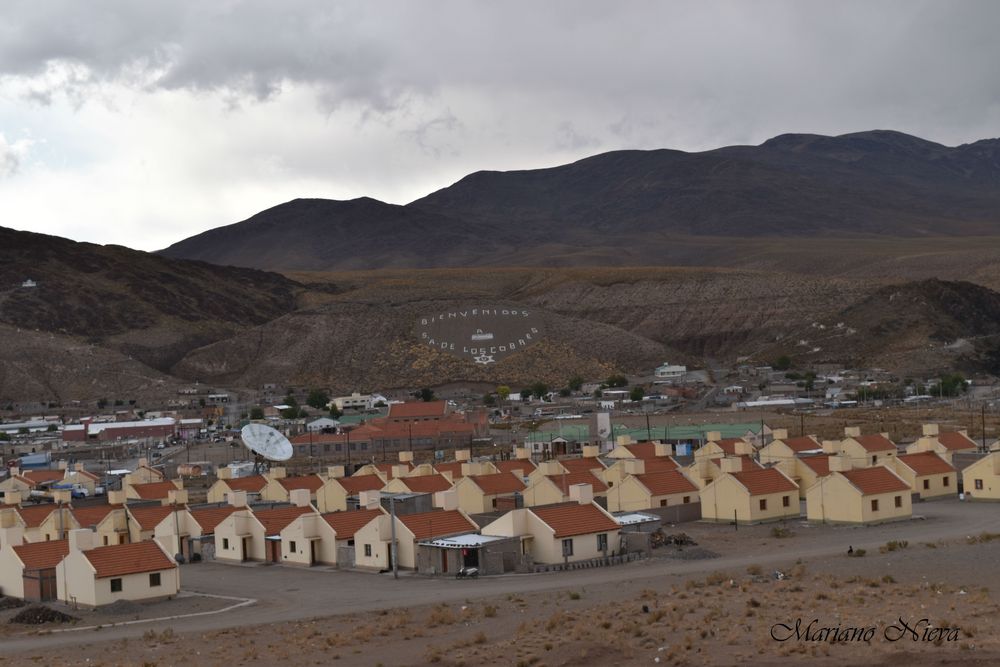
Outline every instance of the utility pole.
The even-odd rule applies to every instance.
[[[647,442],[651,442],[652,440],[651,433],[650,420],[648,412],[647,412],[645,416],[646,420],[647,434]]]
[[[391,531],[391,565],[394,579],[398,579],[397,551],[396,530],[395,521],[396,523],[396,516],[394,504],[395,496],[390,494],[390,509]]]
[[[986,437],[985,412],[985,408],[986,406],[985,401],[981,405],[981,426],[982,428],[981,433],[982,449],[984,452],[987,451]]]

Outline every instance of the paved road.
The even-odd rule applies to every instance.
[[[914,512],[927,518],[873,527],[811,527],[803,522],[792,525],[797,537],[783,541],[769,538],[770,526],[745,527],[734,533],[732,526],[697,524],[680,526],[722,554],[718,559],[687,561],[659,558],[623,566],[558,573],[488,577],[477,580],[434,579],[403,575],[396,581],[391,576],[318,568],[309,569],[263,565],[231,565],[214,562],[186,565],[182,571],[183,588],[188,591],[257,599],[256,604],[226,613],[167,622],[177,632],[199,632],[241,626],[258,625],[323,616],[456,601],[514,593],[569,589],[675,576],[699,575],[715,571],[742,571],[751,564],[768,569],[788,566],[797,559],[808,561],[844,554],[848,545],[874,553],[889,540],[906,540],[914,544],[1000,531],[1000,505],[985,503],[962,503],[952,500],[917,504]],[[142,624],[81,633],[71,632],[3,641],[3,649],[12,653],[42,648],[141,636],[151,626]]]

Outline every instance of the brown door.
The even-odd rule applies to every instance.
[[[448,552],[445,548],[441,550],[442,562],[442,573],[448,573]]]
[[[280,541],[274,540],[268,540],[270,556],[269,561],[276,563],[280,562]]]
[[[312,565],[316,564],[317,560],[316,551],[317,541],[313,540],[314,541],[310,541],[310,560],[309,564]]]

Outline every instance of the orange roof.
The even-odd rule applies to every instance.
[[[251,476],[243,477],[221,480],[233,491],[243,491],[255,493],[260,493],[267,484],[267,479],[261,475],[255,475]]]
[[[829,463],[830,455],[811,455],[807,456],[804,456],[799,459],[819,476],[825,476],[829,474]]]
[[[34,487],[42,484],[51,483],[63,480],[65,476],[65,471],[61,470],[21,470],[18,476]]]
[[[385,474],[387,479],[395,479],[394,468],[397,465],[403,465],[408,471],[413,469],[413,464],[408,462],[406,463],[395,463],[397,464],[385,463],[375,464],[376,469]]]
[[[447,406],[447,402],[443,401],[417,402],[395,403],[389,405],[389,411],[387,416],[389,419],[404,418],[439,417],[444,416]]]
[[[161,500],[167,498],[170,491],[174,491],[178,490],[177,486],[172,482],[166,481],[141,484],[133,484],[131,487],[141,500]]]
[[[641,443],[626,445],[624,447],[634,458],[643,459],[653,458],[657,456],[655,443],[648,442],[646,443]]]
[[[277,480],[280,485],[288,491],[300,489],[308,489],[310,493],[314,493],[323,486],[324,480],[316,474],[308,475],[288,477]]]
[[[745,472],[762,469],[763,467],[761,464],[748,455],[742,455],[738,457],[741,462],[741,471]],[[710,461],[717,466],[721,466],[722,458],[714,458]]]
[[[738,481],[754,496],[792,491],[797,491],[798,486],[775,468],[764,468],[755,470],[744,471],[731,474]]]
[[[150,506],[138,507],[130,506],[127,508],[128,514],[139,526],[141,530],[151,530],[173,512],[175,508],[171,505],[160,505],[156,506]]]
[[[263,525],[265,536],[272,536],[278,534],[294,520],[301,515],[314,512],[312,506],[290,506],[278,508],[253,511],[253,516]]]
[[[336,539],[349,539],[353,538],[356,532],[378,516],[385,514],[384,510],[378,509],[362,509],[358,510],[334,512],[323,514],[323,519],[332,527],[336,534]]]
[[[920,452],[922,453],[906,454],[901,455],[897,458],[912,470],[919,476],[935,474],[946,474],[955,472],[955,468],[937,454],[933,452]]]
[[[507,473],[519,471],[521,477],[527,477],[530,473],[536,469],[536,465],[529,459],[513,459],[494,462],[494,464],[500,472]]]
[[[243,509],[228,505],[211,508],[202,508],[189,510],[192,517],[201,528],[203,535],[213,534],[216,527],[226,518],[238,509]]]
[[[400,479],[406,486],[411,491],[415,493],[433,493],[447,490],[452,488],[452,483],[447,480],[444,476],[437,474],[402,478]]]
[[[452,478],[456,481],[463,476],[462,469],[462,462],[458,461],[450,462],[434,464],[434,470],[439,473],[448,472],[452,473]]]
[[[77,508],[72,508],[72,515],[81,527],[88,527],[95,526],[105,519],[112,511],[125,509],[123,505],[102,504]]]
[[[95,481],[97,481],[101,478],[95,474],[85,470],[70,471],[72,472],[69,474],[74,474],[82,476],[87,477]]]
[[[487,495],[491,495],[510,494],[523,491],[526,487],[522,480],[516,475],[509,472],[502,472],[494,474],[470,476],[470,479]]]
[[[621,527],[614,519],[610,517],[593,504],[565,503],[557,505],[531,507],[529,510],[555,531],[555,537],[559,538],[617,530]]]
[[[797,454],[804,452],[816,450],[822,450],[822,444],[808,435],[803,437],[788,438],[781,441],[793,451]]]
[[[383,488],[385,484],[381,477],[375,474],[370,474],[366,475],[357,475],[336,479],[348,493],[353,495],[364,491],[379,490]]]
[[[637,479],[650,491],[653,496],[658,496],[682,493],[693,493],[698,491],[697,487],[678,470],[669,470],[669,471],[650,473],[638,475]]]
[[[584,472],[594,470],[603,470],[607,467],[596,457],[585,457],[581,458],[575,458],[559,459],[558,462],[569,472]]]
[[[64,539],[24,544],[12,548],[27,570],[50,569],[59,564],[68,553],[68,540]]]
[[[672,457],[654,457],[652,458],[643,459],[645,473],[652,473],[663,472],[671,470],[675,470],[680,467]]]
[[[896,451],[896,446],[887,438],[880,434],[867,435],[857,436],[853,438],[856,441],[868,452],[890,451]]]
[[[878,466],[870,468],[858,468],[840,473],[865,495],[870,495],[911,490],[907,483],[883,466]]]
[[[53,503],[45,503],[45,504],[34,506],[22,506],[17,508],[17,512],[21,517],[27,528],[39,527],[44,521],[58,506]]]
[[[429,512],[403,515],[396,516],[418,540],[424,540],[478,530],[478,526],[456,510],[438,510]]]
[[[946,448],[951,451],[974,450],[978,449],[976,442],[969,438],[967,435],[960,432],[944,432],[937,435],[937,440]]]
[[[154,541],[149,540],[141,542],[128,544],[122,544],[99,547],[83,552],[88,561],[93,565],[96,571],[96,578],[100,579],[149,572],[153,572],[176,568],[176,563],[164,553]]]
[[[604,482],[589,470],[585,470],[577,472],[571,472],[564,474],[550,475],[546,477],[556,484],[562,491],[563,495],[568,495],[570,486],[583,483],[591,484],[594,493],[601,493],[605,492],[609,489]]]
[[[741,438],[726,438],[715,442],[727,455],[733,456],[737,455],[736,448],[737,443],[745,443],[745,440]]]

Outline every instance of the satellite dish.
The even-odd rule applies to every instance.
[[[250,423],[243,427],[241,431],[242,440],[247,447],[256,454],[270,461],[285,461],[292,458],[293,452],[292,446],[286,437],[275,429],[262,424]]]

